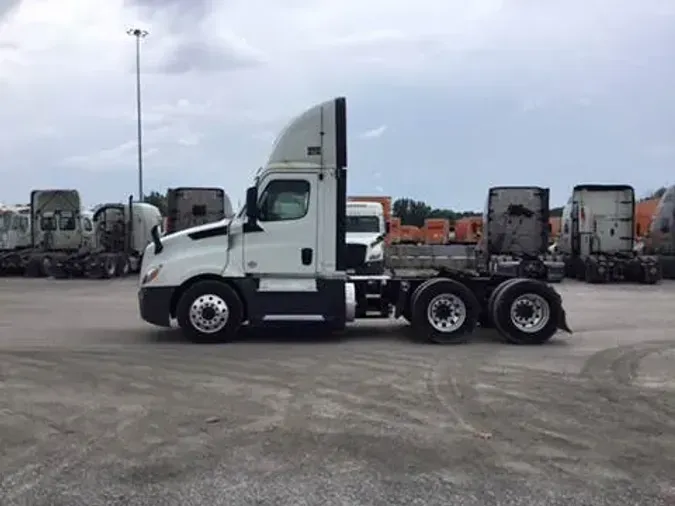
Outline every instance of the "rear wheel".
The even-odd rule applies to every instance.
[[[542,344],[551,339],[557,331],[560,311],[560,298],[553,288],[546,284],[539,281],[527,279],[516,279],[506,284],[498,293],[493,303],[492,319],[501,336],[508,342],[514,344]]]
[[[102,264],[102,277],[105,279],[109,279],[115,276],[117,271],[117,265],[116,258],[112,255],[109,254],[104,256]]]
[[[178,302],[176,314],[179,326],[191,341],[198,343],[213,343],[230,341],[235,336],[241,325],[243,318],[243,305],[237,293],[229,286],[221,282],[208,280],[199,282],[188,288]]]
[[[487,319],[489,324],[493,326],[495,325],[493,314],[495,301],[503,289],[513,283],[519,281],[519,278],[514,278],[503,282],[496,287],[492,292],[488,300],[487,309]]]
[[[428,281],[419,286],[413,297],[411,314],[413,328],[417,336],[437,344],[452,344],[464,342],[470,333],[474,330],[478,320],[480,305],[472,291],[464,285],[454,280],[437,278]]]
[[[130,265],[128,256],[124,253],[117,254],[116,276],[124,277],[128,275],[130,271]]]

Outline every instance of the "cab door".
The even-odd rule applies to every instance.
[[[303,278],[314,278],[317,269],[318,215],[317,211],[319,203],[317,188],[318,176],[312,173],[301,173],[285,174],[278,172],[269,174],[259,184],[258,222],[260,230],[248,231],[244,235],[244,270],[247,274],[272,280],[283,280],[290,286],[300,286],[301,283],[293,283],[288,280]]]

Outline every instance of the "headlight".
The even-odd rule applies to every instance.
[[[162,266],[161,263],[160,265],[150,268],[145,274],[142,279],[141,284],[146,284],[151,282],[157,278],[161,270]]]

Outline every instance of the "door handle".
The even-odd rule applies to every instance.
[[[312,262],[313,252],[312,248],[302,248],[301,251],[301,260],[303,265],[310,265]]]

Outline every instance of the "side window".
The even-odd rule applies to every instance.
[[[93,226],[91,221],[88,217],[84,217],[82,221],[83,221],[83,230],[89,232],[93,230]]]
[[[259,220],[264,222],[298,220],[304,217],[307,213],[309,205],[310,185],[308,181],[304,180],[274,180],[269,183],[265,189],[259,201]]]

